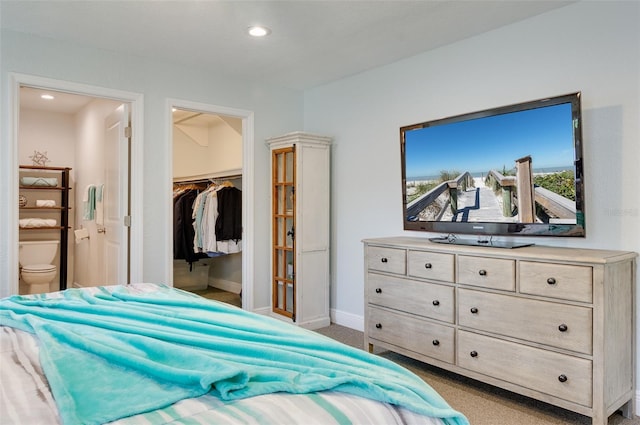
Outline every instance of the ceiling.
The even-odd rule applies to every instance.
[[[574,1],[548,0],[491,1],[481,0],[430,0],[414,1],[392,0],[367,0],[213,1],[180,0],[176,1],[48,1],[0,0],[0,23],[2,28],[56,39],[72,44],[128,53],[132,55],[176,63],[209,71],[214,75],[303,90],[337,80],[504,26],[566,5]],[[271,36],[259,39],[250,38],[246,33],[247,27],[254,24],[267,25],[272,31]]]

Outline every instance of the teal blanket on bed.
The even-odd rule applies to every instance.
[[[306,393],[331,389],[403,406],[422,414],[444,418],[446,424],[469,424],[464,416],[451,408],[436,392],[417,376],[391,361],[345,345],[313,332],[224,304],[203,299],[179,290],[159,286],[157,291],[135,294],[122,287],[92,294],[76,289],[64,290],[62,298],[14,296],[0,300],[0,325],[18,328],[35,334],[40,341],[41,362],[58,406],[64,424],[98,424],[164,407],[182,399],[211,392],[222,399],[231,400],[274,392]]]

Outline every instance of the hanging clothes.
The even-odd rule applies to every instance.
[[[210,257],[240,252],[242,248],[241,244],[242,232],[242,198],[240,190],[227,183],[220,185],[213,185],[199,194],[195,200],[192,215],[194,230],[193,246],[196,253],[205,253]]]
[[[242,239],[242,194],[240,190],[234,187],[223,187],[217,192],[218,202],[218,216],[216,222],[215,229],[216,239],[221,241],[226,240],[230,240],[237,241]]]
[[[191,217],[192,217],[194,202],[198,195],[198,190],[194,189],[187,189],[174,195],[174,251],[174,259],[183,259],[191,265],[199,259],[206,257],[194,251],[193,246],[193,241],[195,234]]]

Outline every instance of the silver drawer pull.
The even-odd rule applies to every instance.
[[[555,278],[551,277],[547,279],[547,283],[550,285],[555,285],[557,283]]]
[[[382,293],[382,289],[381,288],[377,288],[376,287],[375,292],[378,294]]]
[[[558,330],[561,332],[566,332],[568,330],[568,326],[566,324],[562,324],[558,326]]]
[[[558,379],[559,381],[564,383],[565,382],[569,379],[568,378],[566,375],[562,374],[558,376]]]

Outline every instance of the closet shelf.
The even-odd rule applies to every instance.
[[[44,166],[24,165],[19,165],[19,168],[22,169],[42,170],[47,171],[60,171],[71,170],[71,168],[67,167],[54,167]]]
[[[41,230],[39,231],[46,230],[64,230],[65,228],[62,226],[43,226],[41,227],[19,227],[20,232],[21,231],[26,231]],[[71,229],[71,227],[66,227],[67,229]]]
[[[70,207],[57,206],[49,207],[44,207],[30,206],[27,206],[23,207],[19,207],[20,210],[68,210],[73,209]]]
[[[56,190],[61,191],[66,190],[70,190],[73,188],[69,187],[65,187],[55,186],[57,187],[51,186],[19,186],[20,191],[21,190]]]

